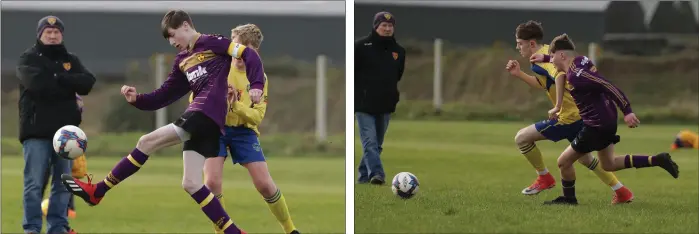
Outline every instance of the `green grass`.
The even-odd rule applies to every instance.
[[[389,186],[355,185],[355,232],[360,233],[490,233],[494,232],[505,233],[523,232],[534,233],[697,233],[699,216],[698,163],[697,150],[674,151],[673,157],[680,166],[680,179],[674,179],[662,169],[655,168],[626,170],[617,172],[618,178],[635,193],[635,202],[621,206],[610,206],[613,192],[592,173],[580,165],[576,164],[577,177],[576,188],[580,205],[576,207],[552,207],[542,206],[543,201],[550,200],[561,194],[560,185],[531,198],[523,195],[519,192],[534,180],[536,175],[533,169],[519,152],[513,141],[515,132],[529,123],[445,122],[424,122],[392,121],[386,138],[382,158],[389,181],[397,172],[406,171],[414,173],[421,182],[420,192],[411,200],[402,200],[392,194]],[[621,142],[617,147],[617,154],[638,153],[654,154],[668,149],[676,133],[683,129],[697,130],[697,126],[654,126],[644,125],[636,129],[620,128]],[[545,158],[546,165],[556,178],[560,178],[555,160],[568,143],[537,142]],[[359,139],[355,141],[355,166],[359,163],[362,151]]]
[[[182,162],[180,158],[155,156],[150,159],[141,171],[126,180],[109,192],[108,196],[96,207],[88,207],[80,198],[76,198],[77,218],[71,221],[71,226],[81,233],[213,233],[213,227],[200,208],[181,187],[182,169]],[[297,157],[269,158],[269,166],[271,173],[284,195],[297,228],[304,233],[345,233],[345,179],[344,160],[338,157],[311,158]],[[224,172],[224,192],[228,211],[237,225],[250,233],[281,233],[282,229],[253,185],[246,170],[238,165],[233,166],[230,161],[226,161]],[[2,233],[22,233],[22,178],[23,162],[22,157],[2,155]],[[88,170],[95,175],[95,179],[101,180],[117,162],[118,158],[112,157],[88,157]]]

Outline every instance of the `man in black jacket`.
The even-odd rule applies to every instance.
[[[375,15],[371,34],[355,42],[355,113],[357,120],[363,148],[363,155],[358,170],[358,183],[370,183],[380,185],[385,184],[385,174],[380,157],[385,133],[386,133],[391,113],[395,112],[396,106],[399,100],[398,83],[401,79],[404,70],[405,60],[405,49],[396,42],[394,35],[395,18],[390,12],[380,12]]]
[[[36,44],[21,55],[17,69],[17,74],[20,81],[20,97],[19,101],[20,133],[19,139],[23,146],[24,160],[24,183],[23,206],[24,211],[23,226],[24,233],[40,233],[42,226],[41,198],[44,176],[48,169],[52,171],[52,186],[47,217],[47,233],[73,233],[68,224],[67,214],[68,204],[71,195],[62,184],[60,176],[71,172],[71,161],[58,156],[53,149],[52,140],[53,136],[58,129],[66,125],[73,125],[78,126],[81,122],[81,114],[76,99],[76,95],[88,95],[97,79],[84,67],[76,56],[68,52],[63,44],[64,23],[55,16],[48,16],[41,19],[38,23]]]

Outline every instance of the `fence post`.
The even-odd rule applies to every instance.
[[[155,61],[155,87],[156,89],[160,87],[164,81],[165,77],[167,76],[166,69],[165,58],[165,54],[156,54]],[[156,111],[155,128],[158,128],[166,125],[167,121],[167,106]]]
[[[318,142],[325,142],[327,138],[327,87],[326,83],[327,61],[327,57],[324,55],[319,55],[317,58],[317,67],[316,76],[317,76],[316,91],[316,138]]]
[[[598,64],[599,48],[598,44],[597,44],[593,42],[588,44],[588,57],[595,66],[596,66],[600,65]]]
[[[441,39],[437,38],[434,42],[434,72],[433,79],[434,77],[433,90],[433,103],[436,113],[441,113],[442,103],[443,105],[442,94],[442,47],[443,43]]]

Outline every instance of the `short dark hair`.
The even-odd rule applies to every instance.
[[[526,22],[519,24],[516,29],[516,36],[518,39],[527,40],[535,40],[539,43],[543,38],[543,27],[542,27],[540,22],[530,20]]]
[[[567,34],[563,34],[554,38],[551,43],[550,48],[550,53],[554,53],[559,50],[575,50],[575,46],[573,42]]]
[[[166,13],[161,22],[162,36],[166,39],[170,37],[169,32],[168,34],[168,29],[177,29],[183,25],[186,21],[191,27],[195,27],[194,26],[190,17],[185,11],[181,10],[171,10]]]

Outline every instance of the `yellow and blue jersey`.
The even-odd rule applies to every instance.
[[[226,116],[225,125],[228,127],[243,127],[252,129],[259,137],[260,133],[258,127],[265,116],[268,98],[268,80],[266,74],[264,74],[264,85],[262,98],[259,103],[253,105],[249,94],[250,84],[245,71],[239,70],[232,65],[228,77],[228,83],[233,85],[237,89],[238,95],[238,100],[229,104],[229,109]],[[190,103],[194,97],[190,94]]]
[[[559,75],[565,75],[565,73],[559,70],[551,63],[542,63],[533,63],[531,68],[534,73],[541,88],[545,90],[547,95],[554,106],[556,105],[556,92],[555,77]],[[581,119],[579,112],[579,110],[576,105],[573,98],[570,93],[572,86],[566,81],[561,108],[558,114],[559,118],[557,123],[562,124],[571,124]],[[544,45],[535,53],[545,54],[549,54],[549,45]]]

